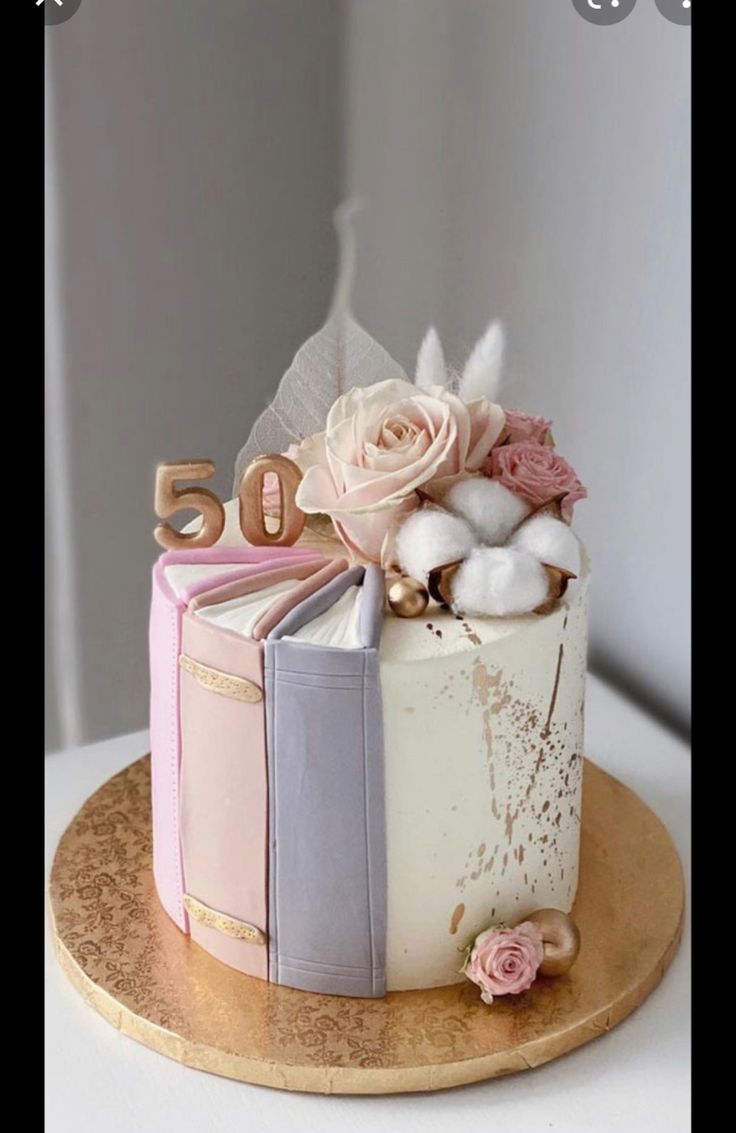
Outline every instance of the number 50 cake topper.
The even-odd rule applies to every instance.
[[[242,478],[238,494],[240,530],[248,543],[255,546],[291,546],[297,541],[304,527],[306,517],[294,500],[302,475],[301,471],[293,461],[279,453],[257,457],[247,468]],[[177,531],[168,523],[159,523],[154,530],[154,536],[159,544],[167,550],[210,547],[217,543],[225,529],[225,510],[221,501],[211,490],[201,487],[178,487],[179,482],[211,479],[215,472],[215,464],[208,459],[160,463],[156,472],[154,502],[155,513],[162,519],[169,518],[181,510],[194,509],[200,512],[201,523],[197,530],[189,533]],[[263,497],[264,479],[269,472],[277,478],[281,504],[278,525],[275,531],[269,531],[265,518]]]

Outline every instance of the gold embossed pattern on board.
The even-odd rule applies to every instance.
[[[539,978],[523,996],[499,998],[488,1009],[471,983],[427,991],[390,993],[383,1001],[323,996],[275,986],[225,967],[184,936],[168,918],[155,896],[151,871],[150,769],[147,756],[110,780],[81,809],[61,839],[51,874],[50,897],[59,961],[88,1003],[126,1034],[182,1063],[233,1078],[280,1088],[328,1093],[383,1093],[437,1089],[490,1078],[540,1065],[609,1030],[631,1012],[660,981],[677,947],[682,924],[683,886],[679,860],[666,829],[633,792],[589,762],[585,766],[580,886],[573,913],[584,942],[577,962],[568,974],[555,979]]]

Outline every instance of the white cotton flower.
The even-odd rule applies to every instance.
[[[402,570],[412,578],[424,581],[430,571],[439,566],[465,558],[477,543],[473,530],[463,519],[437,508],[425,507],[409,516],[399,530],[396,541],[396,553]]]
[[[510,541],[510,545],[528,552],[534,556],[539,562],[562,568],[577,576],[580,574],[580,546],[577,538],[567,524],[549,515],[540,515],[532,517],[519,528]]]
[[[452,609],[454,613],[470,616],[512,616],[531,612],[548,599],[549,590],[548,575],[539,560],[525,550],[511,548],[477,547],[459,568],[452,581]]]
[[[531,509],[528,503],[514,494],[498,481],[481,476],[460,481],[452,487],[442,500],[443,505],[454,513],[463,517],[477,532],[481,541],[491,546],[502,546]]]

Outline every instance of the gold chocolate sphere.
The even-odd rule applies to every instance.
[[[427,588],[418,580],[408,577],[402,577],[391,584],[388,590],[388,600],[390,608],[398,617],[409,618],[420,616],[426,610],[429,600]]]
[[[541,975],[550,977],[563,975],[571,968],[577,958],[580,949],[581,939],[579,930],[571,917],[560,910],[548,908],[535,911],[524,919],[536,924],[542,935],[544,950],[544,958],[539,969]]]

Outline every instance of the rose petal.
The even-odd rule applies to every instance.
[[[316,465],[306,470],[296,492],[295,501],[298,507],[306,513],[326,512],[338,503],[338,498],[333,480],[324,466]]]
[[[414,496],[398,502],[395,506],[370,513],[354,514],[345,514],[333,519],[339,538],[358,560],[366,562],[380,563],[384,561],[388,550],[387,542],[393,529],[413,510],[420,504],[418,497]]]

